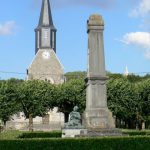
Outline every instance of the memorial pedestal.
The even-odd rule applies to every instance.
[[[83,125],[88,129],[111,129],[115,128],[114,118],[112,117],[112,113],[107,109],[109,108],[99,108],[97,109],[93,109],[85,110],[83,117],[84,118],[83,121]]]
[[[86,135],[87,133],[87,129],[63,129],[62,132],[62,138],[69,138],[80,137],[80,135]]]
[[[115,136],[122,136],[122,134],[121,130],[117,129],[87,129],[87,131],[86,129],[84,133],[83,131],[80,135],[80,136],[77,137],[100,137]]]

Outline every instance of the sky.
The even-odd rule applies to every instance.
[[[64,72],[81,71],[87,71],[87,48],[88,42],[87,25],[87,21],[90,15],[94,14],[98,14],[102,15],[105,23],[104,38],[106,70],[115,73],[124,73],[126,66],[128,67],[129,73],[143,75],[144,72],[150,73],[150,0],[50,0],[54,25],[57,29],[57,55],[64,67]],[[38,24],[42,0],[27,0],[23,1],[19,0],[7,0],[1,1],[0,10],[0,79],[6,79],[12,77],[24,79],[26,75],[26,70],[34,58],[35,52],[35,35],[34,30]]]

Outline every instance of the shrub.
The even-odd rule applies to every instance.
[[[150,137],[147,136],[143,137],[126,137],[98,138],[83,138],[67,139],[63,139],[59,138],[55,139],[29,139],[11,140],[0,140],[0,149],[3,150],[71,150],[116,150],[149,150],[150,146]]]
[[[18,136],[18,138],[60,138],[62,133],[60,132],[62,131],[55,131],[51,132],[25,132]]]
[[[130,136],[139,136],[146,135],[144,136],[149,135],[150,135],[150,130],[145,131],[147,130],[144,131],[140,131],[136,130],[138,131],[134,130],[125,130],[124,129],[123,134],[126,134]]]

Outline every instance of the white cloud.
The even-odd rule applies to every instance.
[[[146,32],[130,32],[132,33],[128,33],[123,36],[123,41],[127,44],[132,44],[139,45],[145,47],[150,47],[150,33]]]
[[[14,34],[13,33],[13,31],[16,26],[15,22],[13,21],[8,21],[2,24],[0,24],[0,35],[4,35],[5,36]]]
[[[135,45],[133,46],[141,47],[139,48],[143,51],[146,58],[150,59],[150,33],[148,32],[131,32],[133,33],[128,33],[124,35],[121,41],[126,44],[131,45]]]
[[[141,0],[138,6],[131,11],[130,16],[135,17],[140,16],[144,16],[150,14],[150,0]]]

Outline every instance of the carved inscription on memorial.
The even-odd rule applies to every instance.
[[[106,126],[105,122],[97,118],[92,118],[90,123],[92,126],[96,128],[96,127],[101,128],[105,128]]]

